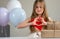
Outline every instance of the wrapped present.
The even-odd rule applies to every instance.
[[[60,22],[56,21],[52,21],[54,22],[49,22],[47,26],[47,29],[43,29],[41,32],[41,37],[60,37]]]

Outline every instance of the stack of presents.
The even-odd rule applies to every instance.
[[[48,23],[46,27],[47,27],[45,30],[44,27],[42,31],[41,32],[41,37],[44,38],[46,37],[51,38],[51,37],[54,38],[58,37],[57,38],[59,37],[60,39],[60,22],[54,21],[49,23]]]

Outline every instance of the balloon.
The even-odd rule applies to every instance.
[[[26,19],[26,15],[24,10],[21,8],[17,8],[13,9],[10,13],[9,11],[10,15],[9,14],[10,23],[11,23],[15,26],[16,26],[20,23]]]
[[[6,26],[8,24],[9,18],[8,10],[5,8],[0,8],[0,25],[2,26]]]
[[[10,11],[15,8],[22,8],[20,1],[16,0],[10,0],[7,5],[7,9]]]

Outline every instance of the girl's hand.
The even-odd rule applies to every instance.
[[[34,18],[34,21],[32,21],[32,25],[38,25],[36,24],[37,18]]]
[[[43,25],[47,25],[47,22],[43,23],[38,26]]]
[[[47,25],[47,23],[44,19],[43,17],[41,21],[42,21],[42,24],[40,25]]]
[[[34,19],[34,21],[31,22],[32,23],[32,25],[37,25],[37,26],[40,26],[40,25],[47,25],[47,22],[45,22],[43,18],[41,18],[39,19],[39,17],[37,17]],[[41,21],[42,22],[42,24],[38,24],[36,23],[37,21]],[[38,20],[37,19],[38,19]]]
[[[43,25],[47,25],[47,22],[43,19],[45,18],[39,17],[39,21],[41,21],[43,23],[38,25],[38,26]]]

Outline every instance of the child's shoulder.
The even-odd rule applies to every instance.
[[[53,21],[54,20],[50,17],[48,17],[49,21]]]

